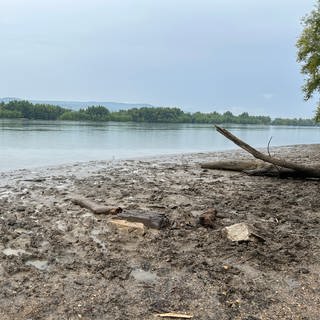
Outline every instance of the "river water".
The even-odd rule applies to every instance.
[[[23,120],[0,120],[0,171],[47,166],[97,160],[129,159],[144,156],[150,156],[181,153],[218,151],[236,148],[234,144],[215,131],[212,125],[198,124],[167,124],[100,122],[37,121]],[[266,147],[271,136],[272,137],[271,146],[320,143],[320,128],[316,127],[261,126],[253,125],[223,125],[228,129],[243,140],[256,147]]]

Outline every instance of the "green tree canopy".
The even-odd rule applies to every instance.
[[[314,10],[312,10],[310,14],[303,18],[302,20],[304,28],[297,42],[298,53],[297,56],[297,60],[301,65],[301,72],[306,76],[305,81],[303,88],[304,95],[306,100],[309,100],[316,93],[320,94],[320,0],[317,0]],[[320,122],[320,102],[317,109],[316,120]]]

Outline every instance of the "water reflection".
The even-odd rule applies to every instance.
[[[0,121],[0,171],[31,167],[52,165],[83,161],[128,158],[132,157],[189,152],[200,152],[224,150],[234,148],[233,144],[215,131],[213,126],[209,124],[158,124],[146,123],[86,122],[51,121],[9,120],[1,120]],[[273,137],[271,146],[307,143],[320,143],[320,129],[316,127],[283,127],[248,125],[223,125],[244,140],[256,147],[266,147],[271,136]]]

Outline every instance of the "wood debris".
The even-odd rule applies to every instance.
[[[227,130],[223,128],[216,125],[217,131],[233,142],[240,147],[252,155],[257,159],[261,160],[273,166],[268,166],[261,169],[255,169],[251,170],[245,169],[244,172],[250,175],[259,175],[276,176],[284,178],[288,177],[301,178],[320,178],[320,166],[308,166],[301,164],[296,163],[283,159],[272,157],[269,153],[269,156],[257,150],[237,137]]]
[[[211,208],[209,209],[200,215],[199,220],[199,224],[205,227],[213,228],[215,223],[216,215],[217,212],[216,211],[214,208]]]
[[[122,212],[122,208],[118,207],[109,207],[95,203],[95,202],[80,196],[74,196],[70,199],[73,203],[90,210],[91,211],[96,214],[105,214],[114,215]]]
[[[156,316],[163,318],[170,318],[185,319],[189,319],[193,318],[193,315],[184,314],[178,313],[162,313],[164,314],[159,314]]]
[[[147,227],[157,229],[161,229],[168,225],[168,220],[166,216],[162,213],[153,212],[135,211],[123,211],[117,215],[117,219],[122,219],[131,222],[137,222],[141,223]]]
[[[116,219],[111,219],[109,222],[114,225],[121,228],[126,228],[131,229],[129,228],[136,229],[144,230],[144,225],[143,223],[135,222],[129,222],[124,220]]]

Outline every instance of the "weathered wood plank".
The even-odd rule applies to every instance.
[[[116,215],[116,219],[121,219],[126,220],[132,222],[138,222],[142,223],[147,227],[157,229],[161,229],[168,225],[168,220],[165,214],[161,213],[154,212],[134,211],[124,211]]]

